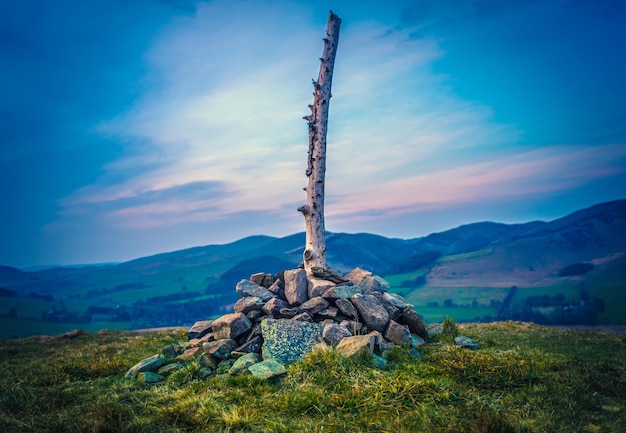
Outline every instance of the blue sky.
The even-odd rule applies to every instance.
[[[328,9],[333,9],[343,20],[336,62],[328,132],[326,226],[330,231],[375,233],[409,239],[482,219],[509,223],[552,219],[603,201],[625,198],[626,170],[626,7],[622,1],[434,0],[371,2],[132,0],[25,0],[0,4],[0,138],[0,181],[2,196],[0,264],[17,266],[118,261],[194,246],[229,242],[253,234],[283,236],[304,230],[303,218],[295,209],[305,201],[307,133],[304,117],[312,100],[311,79],[317,76]]]

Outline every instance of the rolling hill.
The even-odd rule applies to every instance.
[[[544,296],[541,308],[560,307],[554,303],[579,303],[581,299],[603,299],[605,307],[594,319],[603,322],[626,321],[626,199],[597,205],[549,222],[535,221],[523,224],[480,222],[414,239],[391,239],[368,233],[331,233],[327,235],[328,263],[342,273],[358,266],[382,275],[392,284],[392,291],[402,294],[429,320],[438,320],[447,314],[458,320],[505,318],[521,305],[528,314],[539,314],[533,300],[528,313],[528,299]],[[46,269],[31,273],[0,265],[0,293],[16,293],[11,297],[3,297],[0,309],[0,325],[7,330],[3,337],[36,333],[54,333],[64,325],[89,329],[183,325],[228,311],[234,300],[234,283],[254,272],[275,272],[299,265],[304,243],[304,232],[284,237],[252,236],[228,244],[203,246],[146,257],[118,264]],[[574,275],[562,270],[573,265]]]

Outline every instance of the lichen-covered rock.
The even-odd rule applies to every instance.
[[[296,269],[294,270],[286,270],[284,273],[285,285],[284,292],[286,300],[291,306],[297,306],[307,301],[308,297],[308,283],[306,271],[303,269]]]
[[[324,326],[322,336],[325,342],[332,347],[336,347],[340,342],[343,338],[352,336],[349,330],[344,326],[337,324],[331,324]]]
[[[389,321],[389,314],[377,298],[372,295],[366,294],[356,294],[350,298],[350,300],[356,308],[365,325],[370,329],[384,332]]]
[[[367,358],[373,356],[374,346],[374,337],[370,335],[365,335],[361,336],[357,336],[347,337],[342,340],[336,348],[339,353],[343,356],[350,359],[354,359]]]
[[[208,353],[203,353],[198,359],[198,363],[201,367],[206,368],[210,368],[208,369],[214,370],[216,369],[219,363],[219,361]]]
[[[479,349],[479,344],[475,342],[475,341],[468,337],[462,336],[458,336],[454,338],[454,341],[456,345],[463,348],[474,349],[474,350]]]
[[[205,343],[204,350],[207,354],[211,355],[216,358],[224,360],[229,358],[232,352],[237,346],[236,340],[231,339],[222,339],[211,342]]]
[[[311,351],[314,346],[322,342],[322,337],[323,327],[317,324],[308,322],[284,319],[268,319],[263,320],[261,324],[262,335],[264,340],[262,351],[263,359],[273,359],[284,365],[288,365],[300,360]]]
[[[139,373],[149,371],[155,371],[159,368],[164,365],[164,359],[161,354],[157,354],[142,360],[129,369],[125,375],[126,378],[136,378]]]
[[[195,338],[200,338],[212,330],[211,324],[212,326],[212,320],[208,320],[206,321],[199,321],[195,322],[193,326],[189,329],[187,335],[189,341]]]
[[[245,297],[241,298],[235,303],[234,308],[235,313],[241,313],[246,314],[252,311],[261,311],[265,303],[260,297],[254,296],[249,297]]]
[[[329,306],[329,302],[321,296],[319,297],[312,298],[301,304],[299,308],[304,312],[308,312],[312,316],[323,310]]]
[[[173,359],[177,356],[183,353],[184,349],[182,345],[180,344],[173,344],[163,348],[161,352],[163,356],[167,359]]]
[[[243,297],[257,297],[261,298],[265,303],[275,295],[266,288],[259,285],[251,281],[245,279],[236,284],[236,292]]]
[[[163,376],[154,372],[146,371],[147,372],[142,372],[137,375],[137,379],[139,382],[152,383],[157,383],[165,380],[167,379]]]
[[[415,334],[425,339],[428,339],[428,333],[424,324],[424,323],[418,314],[412,307],[408,306],[402,312],[402,314],[398,320],[400,323],[408,326],[411,333]]]
[[[343,298],[339,298],[335,300],[335,304],[341,313],[342,313],[349,319],[356,321],[358,321],[359,317],[358,312],[352,303],[347,299]]]
[[[260,356],[256,353],[249,353],[242,356],[235,361],[232,366],[229,370],[228,373],[233,376],[245,373],[247,372],[249,367],[261,361]]]
[[[252,324],[246,315],[239,313],[233,313],[224,315],[213,321],[213,331],[216,340],[225,339],[234,339],[243,334],[251,328],[252,328]]]
[[[272,317],[277,318],[281,317],[280,309],[289,308],[289,304],[285,301],[276,297],[266,302],[262,310],[265,314]]]
[[[249,373],[258,378],[263,379],[267,379],[287,373],[287,369],[283,365],[273,359],[269,359],[252,365],[248,368]]]
[[[384,338],[396,344],[404,346],[409,346],[411,342],[411,334],[409,330],[408,326],[399,324],[393,320],[390,320],[387,328],[384,334]]]
[[[321,296],[325,293],[330,289],[336,285],[336,283],[323,279],[312,277],[308,277],[308,297],[311,298]]]

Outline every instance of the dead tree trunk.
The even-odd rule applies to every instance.
[[[327,127],[333,68],[338,42],[341,19],[330,10],[327,26],[326,34],[318,79],[313,81],[314,93],[314,102],[310,106],[311,114],[303,118],[308,121],[309,137],[308,164],[306,172],[308,179],[306,204],[298,209],[305,217],[306,239],[305,250],[303,256],[305,269],[309,275],[314,268],[322,270],[326,269],[326,245],[324,215],[325,173],[326,167],[326,143]]]

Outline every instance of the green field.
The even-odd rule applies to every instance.
[[[564,330],[521,323],[506,322],[483,325],[459,325],[460,332],[474,339],[482,347],[474,351],[458,348],[445,337],[434,344],[421,347],[422,359],[416,359],[403,350],[395,351],[387,368],[378,368],[366,361],[348,361],[332,350],[314,352],[301,362],[289,367],[287,375],[269,382],[247,376],[200,379],[194,373],[199,369],[193,362],[161,384],[151,385],[123,378],[125,371],[139,360],[157,353],[167,345],[186,340],[183,332],[146,333],[108,332],[0,341],[0,431],[37,433],[48,432],[220,432],[285,433],[289,432],[398,433],[420,432],[583,433],[596,432],[619,433],[626,431],[626,347],[624,336],[601,332]]]

